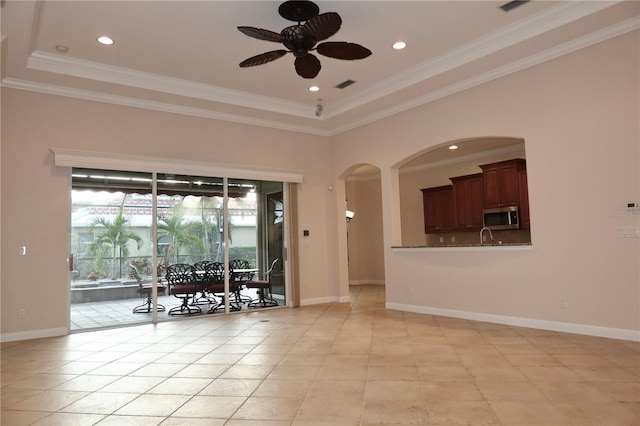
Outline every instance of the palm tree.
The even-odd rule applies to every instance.
[[[101,256],[105,254],[109,247],[112,249],[113,259],[113,271],[112,278],[117,278],[116,258],[118,250],[120,255],[117,262],[120,263],[122,258],[128,256],[128,250],[127,246],[129,241],[135,241],[140,249],[142,242],[142,238],[128,229],[129,225],[128,219],[123,212],[123,207],[121,207],[113,220],[103,217],[93,218],[91,227],[92,231],[96,226],[101,226],[103,230],[91,244],[90,249],[93,253]]]
[[[221,221],[222,213],[222,201],[217,197],[206,197],[202,196],[200,205],[201,223],[202,231],[200,231],[205,248],[205,252],[211,260],[220,261],[221,247],[220,241],[222,238],[221,231],[222,225]]]
[[[195,246],[202,254],[204,251],[204,245],[200,237],[192,232],[194,225],[194,221],[185,221],[185,215],[181,204],[175,204],[170,214],[159,214],[157,227],[158,231],[158,237],[165,236],[169,236],[171,241],[167,250],[173,250],[175,255],[175,262],[179,262],[179,248],[185,246]],[[168,253],[165,255],[168,257]]]

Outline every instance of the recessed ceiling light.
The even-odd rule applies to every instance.
[[[406,47],[406,43],[402,41],[397,41],[392,45],[393,49],[400,50],[405,48]]]
[[[458,146],[456,145],[453,145],[449,146],[450,151],[451,150],[455,150],[458,149]]]
[[[63,53],[67,53],[69,50],[70,49],[66,46],[60,45],[56,45],[55,48],[58,52]]]
[[[110,37],[106,36],[99,36],[97,39],[98,42],[104,45],[112,45],[114,42]]]
[[[310,86],[308,90],[312,92],[316,92],[320,90],[321,89],[317,86]]]

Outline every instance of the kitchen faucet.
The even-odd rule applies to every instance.
[[[480,231],[480,243],[482,246],[483,242],[483,233],[486,229],[489,233],[489,235],[492,242],[493,240],[493,236],[491,230],[487,227],[483,227]]]

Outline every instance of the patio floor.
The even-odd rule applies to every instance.
[[[70,330],[74,331],[113,327],[151,322],[152,318],[152,313],[132,313],[133,308],[144,302],[141,298],[136,298],[132,299],[127,299],[97,302],[77,303],[71,304],[70,321]],[[172,307],[180,305],[181,301],[177,298],[173,296],[158,296],[158,303],[166,306],[166,311],[157,313],[159,321],[164,321],[176,319],[185,318],[185,316],[169,316],[167,313]],[[241,293],[255,299],[255,290],[245,290]],[[283,298],[274,295],[280,306],[284,305]],[[210,307],[205,305],[201,305],[204,316]],[[241,305],[242,311],[251,310],[255,308],[249,308],[246,304]]]

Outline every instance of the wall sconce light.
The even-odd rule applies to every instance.
[[[354,218],[355,214],[355,212],[347,209],[346,212],[346,232],[347,252],[347,264],[350,265],[350,256],[349,237],[349,225],[350,221]]]
[[[355,213],[354,211],[346,210],[346,221],[349,222],[352,220],[355,215]]]

